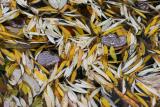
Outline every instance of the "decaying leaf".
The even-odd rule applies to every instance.
[[[160,72],[160,14],[160,0],[0,0],[0,106],[9,107],[61,107],[121,107],[159,107],[160,95],[160,87],[159,82]]]

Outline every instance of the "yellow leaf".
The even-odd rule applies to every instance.
[[[122,28],[122,26],[119,26],[115,27],[104,32],[103,35],[106,35],[112,32],[112,33],[118,29]]]
[[[158,54],[160,54],[160,50],[152,49],[152,50]]]
[[[127,35],[127,44],[130,44],[132,40],[131,39],[131,32],[129,31]]]
[[[142,17],[146,19],[146,16],[138,10],[136,9],[134,9],[136,13],[140,15]]]
[[[117,14],[117,13],[111,10],[107,9],[105,10],[111,14]]]
[[[1,32],[5,32],[5,28],[1,23],[0,25],[0,30]]]
[[[84,53],[82,49],[79,49],[78,57],[78,61],[76,69],[78,69],[80,66],[82,62],[82,57]]]
[[[72,17],[68,16],[63,16],[63,18],[69,21],[72,21]]]
[[[8,76],[10,77],[15,69],[19,66],[18,65],[16,62],[15,64],[7,65],[6,64],[5,71],[6,71]]]
[[[56,9],[53,8],[49,6],[44,6],[46,7],[42,7],[38,8],[38,11],[41,12],[42,11],[49,12],[53,11],[51,12],[56,12]]]
[[[103,106],[104,107],[111,107],[109,102],[106,98],[102,97],[101,98],[101,102]]]
[[[114,16],[109,13],[108,12],[104,12],[105,15],[111,18]]]
[[[63,97],[64,95],[64,93],[62,89],[58,86],[59,87],[56,87],[57,90],[59,94]]]
[[[47,80],[47,78],[45,74],[41,73],[36,69],[34,69],[34,72],[35,74],[40,80],[45,81]]]
[[[135,95],[136,97],[139,102],[143,105],[145,106],[143,107],[150,107],[148,105],[143,98],[142,98],[136,94]]]
[[[44,73],[49,74],[49,71],[41,65],[35,61],[35,62],[38,66]]]
[[[41,65],[40,64],[38,65],[39,67],[44,73],[49,74],[49,71]]]
[[[158,20],[159,19],[159,15],[155,16],[150,24],[152,26],[154,26]]]
[[[64,36],[65,41],[67,41],[70,36],[71,38],[71,35],[70,31],[65,28],[66,27],[60,26],[61,29]]]
[[[117,61],[117,58],[114,47],[112,45],[110,48],[110,54],[114,61]]]
[[[98,96],[100,95],[96,94],[94,97],[95,100],[98,101],[99,101],[99,97]]]
[[[31,91],[29,87],[30,86],[28,86],[24,83],[20,83],[19,85],[19,89],[21,89],[23,91],[25,95]]]
[[[143,62],[145,63],[151,59],[152,57],[152,55],[150,54],[145,57]]]
[[[143,42],[141,42],[139,48],[139,52],[137,52],[141,55],[139,56],[143,56],[145,53],[145,46]]]
[[[108,55],[108,48],[105,44],[103,48],[104,52],[104,55]]]
[[[18,3],[14,0],[11,0],[10,2],[10,6],[12,9],[16,9],[17,4],[15,3]]]
[[[118,29],[116,31],[117,35],[121,36],[125,36],[129,33],[123,28]]]
[[[126,62],[128,58],[128,52],[126,50],[123,57],[123,61]]]
[[[5,64],[3,60],[0,58],[0,65],[4,65]]]
[[[144,34],[147,35],[150,29],[151,25],[150,23],[145,29]]]
[[[127,90],[126,93],[126,95],[135,101],[138,102],[138,101],[135,96],[134,93],[131,92]]]
[[[82,29],[78,27],[76,27],[76,31],[80,34],[78,35],[83,35],[84,33],[83,29]]]
[[[153,29],[149,32],[149,36],[153,35],[154,34],[159,30],[159,26],[155,26],[154,29]]]
[[[88,57],[92,55],[93,53],[97,48],[97,44],[95,44],[88,53]]]
[[[22,54],[17,50],[15,48],[14,51],[15,57],[18,63],[20,64]]]
[[[70,66],[72,60],[68,60],[66,64],[66,66]]]
[[[4,58],[0,50],[0,57],[3,61],[4,59]]]
[[[64,67],[66,65],[67,61],[63,61],[57,71],[58,74]]]
[[[106,73],[115,84],[116,86],[118,83],[118,82],[114,75],[110,72],[112,71],[106,70]]]
[[[102,55],[101,61],[104,66],[105,69],[107,69],[108,65],[108,61],[107,57],[109,56],[104,55],[103,57]]]
[[[9,51],[5,49],[1,49],[2,53],[9,57],[11,59],[15,61],[16,59],[14,55],[14,54]]]
[[[152,95],[145,87],[141,82],[137,82],[136,85],[144,91],[147,95],[152,96]]]
[[[101,27],[100,26],[96,26],[93,22],[90,22],[91,26],[93,30],[96,34],[100,33],[101,29]]]
[[[155,25],[159,17],[159,15],[158,15],[154,17],[152,21],[146,28],[144,34],[147,35],[151,27]]]
[[[77,71],[75,69],[72,73],[70,81],[71,83],[75,81],[73,80],[75,80],[77,75]]]
[[[5,32],[0,32],[0,36],[1,35],[14,38],[21,39],[21,38],[15,35]]]
[[[76,47],[77,46],[73,45],[70,50],[69,57],[70,60],[72,60],[72,59],[75,54]]]

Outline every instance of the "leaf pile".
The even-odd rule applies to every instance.
[[[0,0],[0,106],[9,107],[131,107],[160,107],[160,0]]]

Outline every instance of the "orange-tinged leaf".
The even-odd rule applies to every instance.
[[[76,47],[77,46],[73,45],[70,50],[69,57],[69,58],[71,61],[73,57],[76,51],[75,52]]]
[[[117,35],[121,36],[125,36],[129,33],[123,28],[118,29],[116,31]]]
[[[58,86],[59,87],[56,87],[57,90],[59,94],[63,97],[64,95],[64,93],[62,89]]]
[[[45,74],[41,73],[36,69],[34,69],[34,72],[35,74],[40,80],[45,81],[47,80],[47,78]]]
[[[61,29],[63,33],[65,41],[67,41],[70,36],[71,38],[71,34],[70,31],[65,28],[66,27],[60,26]]]
[[[71,83],[75,81],[73,80],[75,80],[77,75],[77,71],[75,69],[72,73],[70,81]]]
[[[84,53],[82,49],[79,49],[78,57],[78,61],[76,69],[78,69],[80,66],[82,62],[82,58],[83,54]]]

